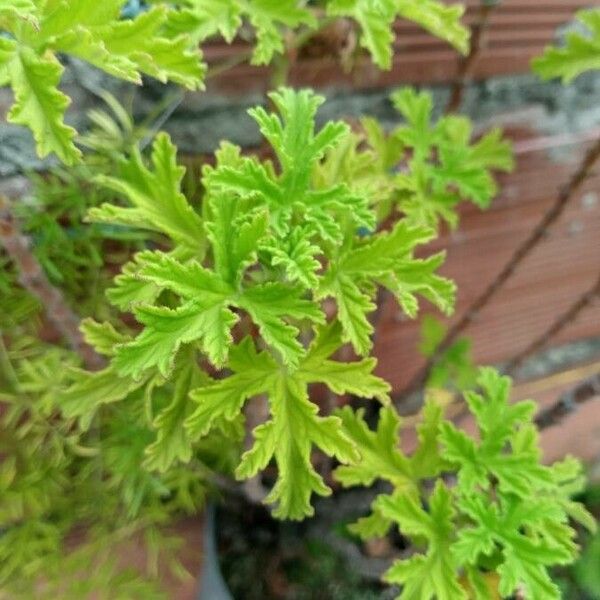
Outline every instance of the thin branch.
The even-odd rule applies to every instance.
[[[519,369],[527,358],[541,350],[557,335],[567,326],[575,320],[583,310],[592,304],[600,295],[600,275],[594,285],[584,293],[561,315],[556,320],[548,329],[508,363],[503,370],[506,374],[510,375]]]
[[[8,200],[0,195],[0,243],[16,266],[19,272],[19,283],[39,300],[49,320],[55,328],[65,339],[73,350],[80,355],[86,367],[92,370],[101,368],[104,364],[103,358],[96,353],[94,349],[85,342],[79,328],[80,320],[68,305],[60,290],[56,288],[51,284],[35,256],[31,251],[29,241],[20,231],[17,223],[10,209]]]
[[[579,384],[559,397],[556,403],[544,410],[540,412],[536,419],[536,423],[541,430],[550,427],[560,424],[563,419],[574,413],[575,410],[585,403],[589,401],[600,397],[600,373],[599,373]]]
[[[474,70],[481,52],[485,46],[486,41],[485,36],[488,28],[491,15],[500,2],[496,0],[482,0],[480,4],[479,15],[476,23],[472,26],[471,43],[468,55],[461,60],[458,72],[452,88],[450,98],[445,110],[446,114],[452,113],[458,111],[461,105],[466,87],[471,82]]]
[[[523,261],[540,242],[544,239],[549,228],[560,218],[569,202],[579,190],[584,182],[589,176],[596,162],[600,157],[600,137],[586,153],[579,166],[566,185],[562,187],[554,203],[548,212],[544,214],[540,221],[527,238],[515,251],[501,271],[480,296],[476,298],[463,315],[448,331],[446,335],[424,366],[417,374],[407,388],[395,398],[395,403],[399,404],[410,394],[420,390],[427,380],[432,368],[455,341],[463,332],[479,315],[489,302],[511,277]]]

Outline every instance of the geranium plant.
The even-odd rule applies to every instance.
[[[549,467],[541,464],[532,402],[509,404],[510,380],[490,368],[480,370],[475,389],[464,393],[480,433],[471,438],[444,417],[444,403],[431,394],[422,411],[418,447],[409,457],[399,450],[400,418],[391,400],[389,384],[374,373],[373,343],[380,289],[396,299],[398,310],[415,319],[422,298],[451,315],[456,286],[438,273],[445,254],[414,254],[437,236],[441,221],[458,227],[457,204],[467,200],[485,209],[496,195],[495,171],[513,168],[510,146],[496,129],[474,140],[470,120],[453,114],[433,120],[431,96],[405,88],[390,97],[403,123],[387,132],[372,118],[353,129],[344,121],[314,122],[323,98],[310,90],[281,87],[269,94],[270,107],[258,106],[249,111],[270,150],[268,159],[249,154],[224,141],[201,173],[201,197],[187,192],[175,145],[166,133],[156,135],[147,154],[123,108],[109,99],[117,119],[95,112],[95,129],[78,143],[75,130],[63,122],[68,99],[58,88],[64,54],[80,58],[116,77],[138,83],[144,75],[198,89],[207,71],[197,46],[213,35],[249,35],[255,42],[250,61],[263,65],[336,18],[353,18],[361,44],[382,69],[391,66],[392,23],[398,16],[411,19],[465,53],[469,34],[461,24],[462,7],[429,0],[333,0],[314,4],[292,0],[189,0],[172,3],[155,2],[132,20],[120,18],[124,1],[7,0],[0,5],[0,80],[11,85],[16,98],[8,120],[31,127],[40,156],[52,153],[72,167],[66,172],[76,201],[68,209],[74,227],[89,234],[80,247],[69,246],[64,270],[47,247],[37,253],[58,270],[47,276],[85,316],[79,328],[97,360],[85,367],[78,352],[36,339],[38,331],[18,312],[21,299],[35,297],[35,286],[12,298],[2,344],[2,421],[0,481],[0,585],[16,597],[34,592],[66,597],[147,597],[151,583],[120,571],[107,549],[138,530],[145,535],[156,562],[173,560],[162,527],[182,512],[199,512],[207,492],[224,476],[253,481],[274,464],[278,476],[264,498],[278,519],[303,519],[313,514],[314,496],[331,494],[331,488],[312,461],[321,452],[336,459],[334,477],[340,484],[370,486],[377,478],[390,482],[394,491],[377,497],[371,512],[351,528],[362,537],[382,536],[394,525],[413,543],[415,555],[392,566],[385,579],[401,585],[400,598],[559,598],[547,568],[571,562],[577,556],[573,519],[593,530],[594,520],[571,497],[582,485],[581,465],[572,457]],[[598,63],[587,55],[597,41],[570,37],[566,50],[552,50],[536,64],[542,74],[570,77]],[[113,266],[113,276],[103,276],[89,305],[80,302],[89,287],[75,264],[81,250]],[[323,385],[335,396],[361,397],[379,403],[378,422],[373,430],[350,404],[327,411],[319,391]],[[6,230],[8,257],[0,282],[12,295],[18,287],[18,232]],[[88,524],[86,540],[63,562],[67,541],[77,526]],[[78,575],[91,563],[98,565],[98,576],[84,580]],[[598,10],[581,17],[597,33]],[[37,196],[44,198],[51,184],[39,180]],[[67,583],[62,576],[67,564],[74,572]],[[35,224],[30,207],[20,215]],[[111,258],[102,240],[112,241]]]

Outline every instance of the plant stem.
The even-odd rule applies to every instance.
[[[30,249],[29,239],[21,233],[10,209],[8,200],[0,195],[0,243],[14,262],[19,272],[19,281],[23,287],[40,300],[49,320],[55,328],[65,339],[73,350],[80,355],[86,367],[92,370],[96,370],[104,366],[104,360],[84,340],[79,328],[80,320],[68,305],[60,290],[54,287],[49,281],[37,259]]]
[[[548,329],[508,363],[503,369],[504,373],[510,375],[520,368],[523,363],[528,357],[544,348],[547,344],[567,326],[574,321],[581,312],[595,301],[600,295],[600,275],[594,285],[579,297],[564,313],[560,315]]]
[[[549,228],[560,218],[569,202],[589,176],[595,164],[600,157],[600,137],[586,153],[579,166],[566,185],[561,188],[557,197],[550,210],[546,212],[527,238],[514,252],[501,271],[480,296],[476,298],[462,316],[449,330],[430,358],[405,390],[396,396],[395,402],[398,406],[408,395],[419,390],[427,380],[432,368],[466,328],[475,320],[490,301],[512,276],[523,261],[540,242],[544,239]]]
[[[2,335],[0,333],[0,367],[6,378],[6,380],[10,387],[10,391],[17,392],[19,387],[18,378],[12,364]]]
[[[485,34],[488,28],[491,15],[499,2],[494,3],[486,2],[482,0],[479,9],[479,14],[477,22],[473,26],[471,43],[469,53],[460,62],[458,72],[452,88],[450,98],[445,110],[446,114],[452,113],[458,111],[461,105],[466,87],[471,81],[474,69],[482,50],[485,46]]]

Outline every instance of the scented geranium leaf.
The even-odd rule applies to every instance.
[[[337,16],[352,17],[359,25],[361,29],[360,44],[370,53],[375,64],[384,69],[391,68],[393,35],[392,26],[397,9],[395,0],[384,0],[380,2],[376,0],[333,0],[327,3],[328,15]]]
[[[298,226],[294,228],[286,239],[282,240],[277,244],[268,242],[260,247],[270,255],[270,262],[275,267],[279,266],[283,268],[288,279],[293,282],[298,282],[308,289],[316,287],[318,283],[317,272],[322,264],[315,258],[321,253],[321,249],[310,242],[310,236],[303,227]]]
[[[510,378],[501,376],[492,368],[481,368],[477,384],[483,389],[483,395],[473,392],[465,392],[467,403],[476,420],[480,433],[480,442],[476,441],[447,421],[441,428],[441,437],[447,459],[458,465],[459,489],[461,493],[470,494],[475,485],[488,490],[492,478],[497,479],[499,492],[525,498],[535,492],[552,486],[551,470],[540,463],[540,451],[535,437],[527,446],[519,444],[519,431],[524,427],[531,433],[530,425],[535,409],[535,403],[528,401],[509,404],[511,383]]]
[[[468,119],[456,116],[446,116],[437,126],[444,131],[438,142],[439,166],[432,172],[434,187],[439,192],[453,186],[457,189],[462,198],[473,202],[482,208],[486,208],[497,192],[497,186],[491,173],[491,169],[506,171],[511,171],[515,167],[510,143],[502,139],[501,130],[493,129],[477,142],[470,145],[472,126]]]
[[[100,371],[94,372],[75,370],[73,377],[74,381],[67,389],[60,393],[58,402],[62,412],[67,418],[78,418],[80,422],[80,427],[84,430],[88,429],[99,406],[120,401],[144,384],[145,380],[136,381],[130,378],[120,376],[114,367],[110,366]]]
[[[275,505],[273,513],[277,517],[297,520],[313,514],[310,498],[312,494],[329,495],[331,491],[311,464],[312,445],[314,444],[326,453],[345,463],[357,456],[353,444],[343,435],[338,418],[332,417],[318,417],[318,407],[309,401],[304,383],[284,374],[273,379],[269,400],[273,419],[256,430],[255,445],[243,458],[236,472],[238,477],[250,477],[266,465],[265,460],[269,455],[273,456],[278,467],[278,479],[265,501]]]
[[[149,10],[141,13],[134,19],[124,20],[115,22],[101,33],[101,40],[109,54],[125,58],[135,65],[137,70],[163,82],[171,80],[191,89],[197,89],[205,73],[205,68],[200,62],[200,56],[183,34],[170,39],[161,34],[161,29],[167,19],[168,11],[167,6],[156,6]]]
[[[396,17],[402,17],[417,23],[438,37],[447,41],[464,53],[468,50],[469,31],[459,22],[465,8],[459,5],[449,7],[436,0],[424,0],[420,1],[410,0],[331,0],[327,5],[328,15],[350,17],[357,21],[361,29],[360,44],[367,49],[378,66],[387,69],[391,68],[393,35],[392,27]]]
[[[267,352],[257,353],[251,338],[247,337],[238,345],[232,348],[230,354],[230,364],[234,374],[223,379],[210,382],[196,389],[191,393],[191,397],[198,405],[191,416],[186,421],[185,426],[192,438],[197,439],[204,436],[221,420],[232,421],[238,417],[246,400],[267,391],[272,377],[277,371],[277,364]]]
[[[219,34],[230,44],[233,40],[234,36],[242,24],[242,2],[238,0],[187,0],[180,2],[181,10],[170,14],[167,25],[167,29],[176,35],[184,33],[192,37],[196,43],[201,42],[214,35]]]
[[[418,2],[411,0],[399,0],[397,9],[400,17],[416,22],[435,36],[448,42],[463,54],[466,54],[469,48],[470,31],[460,22],[466,8],[461,4],[454,4],[449,6],[436,0],[422,0]]]
[[[564,511],[569,518],[585,527],[590,533],[594,534],[598,528],[595,518],[586,508],[584,504],[571,499],[574,495],[579,494],[584,491],[586,484],[585,476],[583,466],[581,462],[572,456],[568,456],[564,459],[551,465],[552,474],[556,487],[549,492],[554,499],[561,504]]]
[[[367,197],[352,192],[344,183],[318,188],[313,185],[313,171],[326,151],[336,145],[347,131],[349,126],[339,122],[329,122],[320,132],[315,132],[315,113],[324,99],[307,90],[293,91],[285,87],[269,95],[281,115],[270,114],[261,108],[252,109],[250,113],[273,148],[278,159],[279,168],[277,173],[270,163],[263,164],[254,158],[245,158],[235,164],[218,164],[216,168],[205,168],[203,182],[214,196],[230,193],[246,199],[252,199],[268,209],[270,228],[277,234],[270,246],[277,246],[283,255],[290,253],[284,240],[288,240],[292,227],[297,235],[304,234],[305,246],[319,246],[322,251],[324,242],[340,243],[343,237],[342,223],[349,219],[356,227],[372,228],[376,222]],[[318,267],[316,260],[311,263],[316,271]],[[311,274],[303,273],[304,278],[310,278]],[[301,229],[296,228],[299,222],[303,223]],[[312,248],[311,255],[316,256]]]
[[[63,70],[62,65],[51,55],[41,56],[28,47],[18,47],[14,44],[14,51],[10,59],[3,58],[4,66],[15,96],[15,101],[7,116],[9,122],[28,126],[33,133],[38,153],[42,158],[53,152],[66,164],[72,164],[78,161],[81,154],[74,144],[75,129],[64,124],[64,115],[70,101],[66,95],[57,89]],[[3,42],[2,52],[6,58],[7,43]]]
[[[448,402],[434,393],[427,393],[421,416],[421,420],[416,427],[418,441],[418,445],[410,458],[410,465],[415,479],[425,479],[439,475],[446,465],[445,461],[442,455],[439,439],[440,427],[444,418],[445,407]]]
[[[141,74],[145,73],[162,81],[172,80],[195,90],[201,83],[205,69],[200,60],[200,52],[184,34],[173,37],[166,36],[163,27],[171,11],[165,6],[156,6],[130,20],[121,20],[120,15],[124,0],[109,0],[101,4],[86,0],[74,3],[66,0],[34,3],[19,0],[0,5],[0,26],[11,35],[0,44],[0,83],[11,85],[16,100],[8,114],[9,121],[29,127],[33,134],[38,154],[43,157],[53,152],[65,163],[72,164],[80,159],[81,154],[74,144],[75,130],[64,123],[64,115],[70,100],[58,89],[63,69],[57,57],[66,54],[84,60],[112,75],[136,83],[141,83]]]
[[[157,416],[153,422],[153,426],[157,433],[156,440],[145,449],[144,467],[164,473],[176,462],[188,463],[192,456],[192,444],[188,431],[184,426],[185,421],[195,406],[189,399],[190,389],[208,380],[207,376],[195,366],[193,355],[184,357],[174,375],[173,379],[171,401]]]
[[[600,69],[600,9],[595,8],[578,12],[576,18],[589,31],[584,34],[574,31],[567,33],[564,46],[560,48],[548,47],[543,55],[533,60],[532,67],[535,72],[544,79],[559,77],[566,84],[584,72],[590,70]]]
[[[375,509],[371,513],[364,517],[359,518],[357,521],[348,525],[349,532],[359,537],[365,541],[375,538],[382,538],[387,535],[392,525],[391,519],[386,518],[383,514]]]
[[[436,399],[428,396],[423,414],[423,420],[417,428],[419,445],[411,457],[406,457],[400,448],[400,419],[392,407],[381,408],[376,431],[370,430],[364,421],[362,409],[354,413],[348,406],[338,410],[335,414],[341,418],[345,432],[355,444],[360,454],[360,460],[337,468],[334,475],[344,486],[357,485],[370,485],[377,479],[383,479],[390,482],[394,488],[393,497],[411,495],[417,498],[419,494],[419,481],[439,474],[445,464],[441,458],[438,440],[440,423],[443,417],[443,404]],[[364,539],[385,535],[391,525],[391,520],[383,514],[377,500],[372,504],[372,513],[349,526],[350,531]]]
[[[172,369],[175,356],[181,345],[196,341],[200,342],[203,350],[214,364],[218,366],[225,363],[232,340],[230,330],[237,321],[238,317],[225,306],[225,298],[210,302],[204,302],[200,300],[191,300],[175,309],[159,306],[135,306],[134,311],[137,320],[145,326],[143,331],[132,341],[119,347],[114,360],[115,365],[121,375],[139,378],[143,372],[152,367],[157,367],[161,374],[167,376]]]
[[[251,224],[247,234],[243,233],[232,245],[219,238],[215,228],[212,237],[218,250],[214,255],[217,259],[215,265],[219,272],[206,269],[194,260],[181,261],[168,254],[146,252],[139,260],[135,278],[154,285],[157,290],[169,289],[180,297],[181,305],[174,309],[162,306],[140,304],[133,306],[133,312],[145,328],[134,340],[119,347],[114,361],[121,374],[137,377],[146,369],[157,367],[164,376],[172,369],[174,356],[182,344],[197,342],[213,364],[219,367],[225,365],[232,340],[231,329],[239,319],[231,308],[240,308],[247,312],[257,326],[264,341],[279,353],[285,365],[296,366],[305,349],[298,340],[299,330],[289,320],[306,320],[316,323],[324,322],[324,316],[318,305],[304,298],[302,290],[279,282],[273,282],[240,286],[241,271],[249,264],[248,256],[254,254],[250,240],[257,237],[252,232],[256,226]],[[264,219],[259,217],[258,233],[264,232]],[[233,278],[236,286],[223,279],[223,275]]]
[[[465,600],[467,596],[459,581],[453,556],[450,549],[454,538],[455,524],[454,525],[455,511],[453,507],[451,493],[442,482],[438,481],[429,501],[429,512],[425,511],[419,502],[412,496],[382,496],[374,503],[384,516],[397,523],[402,534],[417,540],[425,539],[427,543],[426,554],[418,554],[407,560],[396,561],[384,576],[385,580],[402,586],[399,600]]]
[[[277,505],[274,512],[277,516],[299,519],[312,513],[310,498],[313,493],[324,495],[331,492],[311,465],[313,445],[344,463],[357,460],[358,456],[352,440],[345,434],[339,417],[322,417],[318,415],[318,407],[309,400],[308,388],[311,383],[321,382],[331,386],[336,393],[352,392],[369,398],[387,393],[387,384],[372,375],[373,362],[363,361],[345,364],[337,370],[329,357],[340,347],[340,327],[334,323],[321,328],[297,368],[292,371],[281,366],[266,352],[257,353],[249,337],[232,350],[229,364],[233,375],[194,390],[190,396],[199,404],[185,425],[194,439],[205,435],[221,420],[233,421],[240,413],[246,400],[264,394],[268,399],[272,419],[254,429],[255,442],[251,449],[245,453],[236,475],[241,478],[252,477],[274,459],[278,467],[279,477],[266,501]]]
[[[473,564],[479,555],[490,555],[498,546],[501,550],[503,562],[497,570],[500,577],[499,592],[504,596],[510,596],[520,589],[524,589],[527,600],[541,598],[560,598],[558,588],[552,581],[547,570],[550,565],[570,563],[574,558],[574,547],[570,544],[558,543],[553,531],[553,523],[562,517],[559,505],[551,499],[531,499],[524,503],[519,500],[508,501],[502,506],[489,502],[488,498],[476,493],[459,501],[459,507],[476,525],[459,530],[458,541],[451,547],[456,560],[462,564]],[[569,541],[574,532],[569,527],[562,531]]]
[[[323,277],[318,293],[320,297],[332,297],[336,299],[339,318],[344,328],[344,341],[350,341],[358,354],[365,354],[371,347],[370,335],[373,329],[366,316],[375,308],[373,300],[378,285],[388,288],[396,297],[409,316],[414,316],[418,308],[416,293],[422,294],[448,313],[453,305],[455,288],[453,283],[434,273],[444,259],[441,254],[424,260],[413,258],[415,247],[432,239],[434,233],[431,229],[411,225],[404,221],[399,221],[391,232],[382,232],[343,248],[337,257],[331,260],[329,268]]]
[[[160,293],[160,288],[151,281],[142,279],[139,275],[142,265],[151,257],[153,253],[149,251],[144,251],[136,254],[133,260],[126,263],[122,268],[121,273],[114,278],[112,286],[106,291],[106,295],[110,303],[124,311],[129,310],[137,304],[150,303],[154,302]]]
[[[494,129],[477,141],[472,142],[472,125],[468,119],[452,115],[447,115],[434,122],[432,117],[433,103],[431,95],[425,92],[417,92],[410,88],[405,88],[392,94],[392,102],[407,122],[392,132],[403,144],[412,150],[412,156],[408,161],[406,172],[397,175],[396,184],[399,194],[399,207],[414,223],[437,227],[439,220],[444,220],[454,228],[459,221],[455,208],[462,200],[470,201],[482,208],[487,208],[498,190],[492,174],[493,170],[506,171],[513,169],[514,163],[510,144],[502,138],[501,131]]]
[[[152,171],[146,167],[138,150],[134,149],[131,158],[121,161],[119,177],[98,176],[97,182],[126,197],[133,207],[122,207],[111,204],[104,204],[89,211],[89,220],[96,222],[103,222],[141,228],[163,233],[197,254],[203,247],[205,235],[201,218],[192,208],[180,190],[180,185],[185,169],[176,164],[176,149],[166,133],[160,133],[154,141],[152,151]]]
[[[264,210],[250,212],[241,200],[227,196],[223,197],[210,198],[210,203],[212,215],[211,219],[207,220],[206,227],[212,247],[212,251],[216,270],[223,280],[235,286],[239,284],[246,268],[256,261],[256,255],[259,243],[266,234],[268,227],[268,213]]]
[[[256,40],[251,62],[257,65],[268,64],[276,54],[284,53],[284,43],[285,27],[296,28],[302,25],[312,27],[316,26],[316,19],[303,3],[295,0],[185,0],[179,3],[184,9],[172,15],[169,21],[169,30],[175,33],[185,33],[198,42],[218,33],[224,37],[226,41],[231,42],[242,24],[242,17],[248,20],[254,29]]]
[[[284,37],[282,26],[293,28],[303,25],[315,28],[317,21],[309,10],[304,7],[304,3],[297,0],[253,0],[246,4],[247,17],[256,31],[256,38],[257,42],[252,57],[252,64],[259,65],[268,64],[273,58],[274,54],[283,53],[285,48],[283,43]]]
[[[295,375],[307,383],[316,382],[325,384],[336,394],[344,394],[349,393],[359,397],[368,398],[376,398],[386,405],[389,401],[389,393],[391,389],[388,383],[373,374],[377,361],[373,358],[367,358],[359,361],[345,362],[330,360],[329,356],[343,345],[342,332],[342,327],[339,321],[334,320],[325,327],[320,328]]]
[[[295,367],[303,351],[303,347],[298,339],[298,329],[284,321],[285,316],[300,320],[304,319],[317,323],[324,323],[324,316],[319,307],[314,303],[301,297],[301,291],[277,282],[271,282],[247,288],[237,301],[238,306],[247,311],[258,328],[263,339],[280,353],[285,363]]]
[[[370,486],[377,479],[383,479],[391,482],[396,490],[401,489],[403,493],[414,494],[417,490],[413,477],[410,461],[399,448],[400,440],[399,434],[400,420],[393,408],[381,408],[376,431],[370,430],[364,420],[364,410],[353,411],[350,407],[345,407],[334,413],[341,419],[345,433],[355,444],[360,454],[360,460],[354,464],[339,466],[335,472],[336,479],[345,486],[363,485]]]
[[[114,354],[116,345],[127,342],[129,337],[117,331],[111,323],[107,322],[100,323],[91,318],[86,318],[81,321],[80,328],[86,342],[92,346],[98,352],[106,356],[111,356]]]

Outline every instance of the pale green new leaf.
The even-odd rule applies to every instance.
[[[371,347],[370,336],[373,330],[367,315],[376,308],[373,301],[377,284],[385,287],[393,293],[407,314],[414,318],[418,309],[417,294],[421,294],[446,312],[450,312],[454,304],[455,287],[452,282],[437,275],[436,270],[444,259],[441,254],[425,259],[417,259],[413,256],[416,246],[428,242],[435,235],[431,229],[411,225],[405,221],[399,221],[392,231],[379,233],[342,250],[337,258],[331,261],[329,268],[322,279],[319,291],[319,297],[332,297],[336,299],[339,318],[344,328],[344,340],[351,342],[358,354],[365,354]]]
[[[348,131],[348,126],[340,122],[329,122],[321,131],[315,132],[315,114],[324,99],[307,90],[294,91],[285,87],[269,95],[281,115],[271,114],[259,107],[248,111],[258,123],[262,133],[272,146],[278,159],[279,172],[269,163],[262,163],[254,158],[239,158],[221,162],[214,168],[205,168],[203,182],[213,196],[218,197],[234,194],[241,199],[254,202],[268,210],[270,229],[277,235],[265,245],[278,262],[288,268],[292,278],[301,282],[313,281],[320,264],[317,260],[317,246],[322,254],[327,243],[340,243],[344,234],[343,224],[349,221],[357,227],[373,228],[375,217],[366,196],[351,191],[347,185],[338,182],[316,188],[312,173],[327,151],[335,147]]]
[[[100,323],[90,318],[86,318],[80,322],[80,329],[86,342],[94,348],[98,352],[106,356],[111,356],[114,354],[116,345],[127,342],[129,338],[115,329],[113,325],[108,322]]]
[[[400,419],[392,408],[387,407],[380,410],[377,431],[371,431],[364,420],[364,410],[353,411],[350,407],[345,407],[334,413],[341,418],[345,433],[356,445],[360,453],[360,459],[356,464],[344,465],[337,468],[334,476],[345,486],[351,486],[358,485],[369,486],[377,479],[384,479],[391,482],[396,490],[400,490],[404,493],[413,494],[417,492],[410,462],[400,449],[400,441],[399,437]]]
[[[100,207],[91,209],[88,216],[91,221],[131,226],[163,233],[195,253],[200,253],[204,245],[205,235],[201,218],[192,208],[180,190],[180,184],[186,169],[176,164],[176,149],[166,133],[161,133],[155,139],[152,150],[152,170],[146,167],[139,151],[134,149],[131,158],[122,160],[119,177],[99,176],[97,182],[123,195],[131,203],[133,207],[123,207],[112,204],[104,204]]]
[[[535,72],[544,79],[559,77],[566,84],[588,70],[595,70],[600,69],[600,8],[579,11],[576,16],[578,21],[589,30],[585,35],[579,32],[569,32],[566,37],[564,46],[560,48],[548,47],[543,55],[533,60],[532,67]]]
[[[231,421],[238,416],[246,400],[256,396],[267,395],[272,418],[254,430],[254,446],[243,456],[236,473],[239,478],[252,477],[274,459],[278,467],[279,476],[266,501],[276,505],[275,516],[300,519],[313,513],[310,501],[312,493],[324,495],[331,493],[310,462],[313,445],[344,463],[358,458],[353,441],[345,434],[339,417],[322,417],[318,415],[318,407],[309,400],[308,385],[317,382],[324,383],[337,393],[352,393],[366,397],[385,397],[389,388],[383,381],[372,375],[373,361],[338,363],[328,359],[341,345],[339,324],[334,322],[320,330],[304,358],[293,372],[280,367],[267,352],[257,353],[251,340],[247,339],[231,351],[230,362],[233,375],[199,388],[191,394],[199,406],[185,423],[193,439],[205,435],[223,419]]]
[[[251,60],[252,64],[259,65],[267,64],[273,60],[275,54],[284,53],[285,28],[297,28],[301,26],[315,27],[317,22],[311,11],[304,6],[304,2],[296,0],[183,0],[180,4],[183,8],[180,12],[172,14],[167,28],[175,34],[186,34],[198,43],[218,33],[224,37],[227,42],[231,42],[242,25],[242,18],[246,18],[254,29],[256,41]]]
[[[412,150],[412,156],[408,161],[406,172],[397,175],[395,181],[399,194],[398,203],[400,208],[412,222],[436,228],[440,219],[445,220],[453,228],[459,223],[455,207],[463,200],[470,201],[486,209],[497,192],[497,186],[492,174],[493,170],[508,171],[514,167],[511,145],[503,139],[499,130],[494,129],[476,141],[472,142],[472,125],[468,119],[452,115],[446,115],[434,123],[432,118],[433,102],[431,95],[425,92],[417,92],[410,88],[404,88],[391,95],[394,105],[406,120],[406,124],[399,127],[391,134]]]
[[[171,80],[193,89],[201,84],[205,69],[200,60],[200,52],[185,35],[166,37],[163,27],[172,11],[165,6],[157,6],[127,21],[119,19],[124,0],[108,0],[102,3],[86,0],[75,2],[64,0],[34,3],[21,0],[0,4],[0,28],[11,33],[10,38],[0,40],[0,84],[11,84],[16,99],[8,115],[9,121],[29,127],[33,134],[38,154],[43,157],[53,152],[66,164],[74,164],[82,155],[74,144],[75,130],[63,122],[69,99],[58,88],[63,70],[57,55],[67,54],[84,60],[116,77],[141,84],[141,74],[145,73],[164,82]]]
[[[65,164],[72,164],[79,160],[81,154],[73,142],[76,132],[73,128],[64,124],[64,115],[70,101],[66,95],[57,89],[63,70],[62,65],[51,55],[40,56],[28,47],[18,47],[11,39],[12,55],[10,59],[6,60],[7,40],[2,40],[2,52],[4,56],[0,55],[15,95],[15,101],[7,116],[9,122],[27,126],[32,130],[35,140],[38,153],[42,158],[54,151]]]
[[[145,252],[139,260],[140,265],[135,274],[136,278],[152,284],[159,290],[170,289],[183,300],[177,308],[144,304],[134,305],[133,311],[139,322],[145,325],[144,330],[132,341],[119,347],[116,354],[115,363],[120,373],[137,377],[148,368],[156,367],[166,376],[172,368],[174,357],[182,344],[197,341],[212,363],[219,367],[225,364],[232,341],[231,330],[238,320],[238,315],[231,311],[232,307],[241,308],[249,314],[266,343],[280,353],[286,365],[296,366],[304,350],[298,339],[298,327],[289,323],[289,319],[310,321],[316,323],[323,322],[324,317],[318,305],[304,298],[301,289],[277,282],[273,282],[244,286],[234,286],[217,272],[205,268],[193,260],[182,262],[167,254]],[[215,267],[226,276],[230,275],[236,280],[240,279],[239,271],[248,265],[248,255],[253,253],[251,243],[245,244],[241,235],[231,247],[222,242]],[[249,233],[249,242],[256,236]],[[265,228],[262,224],[258,232]]]
[[[428,547],[425,554],[418,554],[406,560],[396,561],[383,577],[389,582],[403,585],[399,600],[466,600],[467,596],[459,582],[454,559],[450,549],[455,535],[455,511],[453,507],[451,491],[439,479],[429,501],[429,512],[425,511],[419,502],[412,496],[382,496],[374,503],[384,516],[398,524],[401,533],[416,540],[427,539]]]
[[[528,498],[534,489],[543,490],[552,486],[552,472],[540,463],[540,451],[536,443],[523,447],[518,446],[520,428],[530,423],[535,410],[535,404],[531,402],[509,403],[510,389],[510,379],[499,375],[493,368],[481,368],[477,384],[483,389],[483,395],[468,391],[465,396],[470,409],[474,415],[480,431],[481,442],[477,442],[472,438],[449,422],[443,423],[441,431],[441,439],[445,449],[445,457],[459,468],[459,489],[461,494],[471,494],[474,488],[489,489],[491,478],[497,479],[499,491],[504,494],[514,494],[521,498]]]

